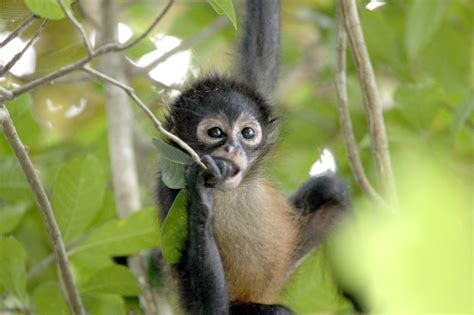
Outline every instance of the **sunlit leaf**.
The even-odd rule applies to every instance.
[[[121,219],[116,219],[109,221],[92,232],[87,238],[71,251],[71,254],[87,251],[100,253],[104,255],[116,256],[131,255],[139,252],[142,250],[157,247],[159,246],[160,236],[158,231],[159,227],[157,222],[156,209],[152,208],[147,208],[136,212]]]
[[[20,221],[23,217],[28,207],[28,203],[19,203],[11,205],[8,205],[0,207],[0,234],[4,234],[9,233],[15,229],[18,225]]]
[[[69,308],[59,286],[57,282],[45,282],[35,289],[33,293],[32,300],[33,304],[38,315],[49,315],[53,314],[62,315],[70,315]]]
[[[432,39],[434,35],[439,28],[446,10],[445,6],[441,0],[412,0],[407,16],[405,35],[405,44],[406,52],[409,58],[415,57],[421,49],[423,49]]]
[[[105,187],[105,178],[99,161],[94,156],[88,156],[84,158],[77,158],[67,163],[60,171],[55,183],[52,201],[52,206],[59,226],[62,232],[63,238],[67,242],[81,235],[86,229],[95,217],[102,204]]]
[[[56,20],[57,19],[61,19],[65,17],[65,15],[60,6],[57,0],[24,0],[26,5],[33,13],[45,18]],[[70,5],[70,0],[63,0],[68,10],[71,10]]]
[[[237,29],[237,25],[235,11],[233,5],[232,0],[208,0],[209,4],[213,7],[217,14],[222,15],[226,15],[232,23],[235,28],[236,29]]]
[[[140,287],[135,277],[128,268],[118,265],[113,265],[115,266],[106,267],[99,270],[90,277],[79,289],[82,294],[86,294],[109,293],[127,296],[134,296],[138,295],[140,291]]]
[[[25,262],[27,257],[26,253],[21,244],[13,237],[0,238],[0,287],[14,295],[19,299],[24,301],[26,298],[26,287],[27,281],[26,277]]]
[[[173,264],[179,262],[181,255],[181,249],[187,237],[187,218],[188,216],[186,206],[188,194],[184,189],[180,191],[172,205],[164,221],[160,232],[161,238],[161,248],[163,256],[168,263]]]

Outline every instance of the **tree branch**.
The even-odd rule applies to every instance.
[[[0,43],[0,48],[4,47],[6,45],[12,40],[21,34],[21,33],[24,29],[28,27],[34,22],[37,17],[36,15],[31,15],[23,22],[11,33],[1,42]]]
[[[20,52],[16,54],[15,55],[5,66],[0,68],[0,77],[3,77],[5,73],[9,71],[24,54],[34,43],[38,38],[40,34],[44,29],[46,25],[48,20],[44,20],[37,31],[34,35]]]
[[[85,315],[85,313],[79,293],[73,279],[70,268],[63,240],[62,241],[61,233],[57,224],[48,198],[37,174],[25,148],[18,135],[13,122],[5,105],[0,105],[0,124],[2,125],[5,135],[13,150],[20,164],[28,182],[34,194],[37,205],[40,210],[47,229],[48,234],[53,250],[55,256],[58,263],[59,272],[64,288],[63,293],[69,302],[70,309],[72,314]]]
[[[133,121],[133,116],[125,90],[136,102],[138,99],[132,89],[126,90],[116,84],[112,84],[112,81],[123,82],[127,80],[125,73],[123,56],[118,54],[113,54],[99,60],[99,67],[107,74],[100,74],[104,78],[110,78],[105,85],[106,99],[106,107],[108,126],[108,144],[112,170],[113,185],[118,214],[121,217],[133,212],[137,211],[141,208],[141,204],[132,135]],[[142,289],[139,296],[140,303],[145,315],[158,315],[160,306],[150,285],[147,270],[144,266],[144,257],[142,253],[128,258],[129,267],[136,277]],[[118,5],[115,0],[101,0],[101,11],[102,31],[100,35],[100,43],[116,42],[118,37],[117,26]],[[141,36],[124,47],[130,47],[146,36]],[[100,73],[88,67],[83,67],[91,74]],[[164,10],[160,18],[165,14],[172,2]],[[149,33],[154,25],[153,22],[151,26],[145,33]]]
[[[194,161],[195,161],[204,169],[208,169],[202,162],[198,154],[185,142],[175,135],[165,129],[157,118],[138,96],[134,92],[133,88],[106,75],[87,66],[82,69],[100,79],[108,82],[123,89],[139,106],[152,121],[156,128],[164,135],[169,139],[173,141],[190,154]]]
[[[383,114],[374,73],[365,42],[358,14],[355,0],[343,0],[341,4],[346,30],[348,34],[350,42],[352,54],[357,70],[364,98],[364,103],[369,126],[369,132],[371,140],[372,152],[375,162],[378,178],[380,182],[382,192],[386,195],[391,204],[397,204],[397,198],[390,158],[389,149],[385,128]]]
[[[93,47],[88,38],[85,30],[83,27],[74,16],[67,8],[64,2],[64,0],[58,0],[58,3],[63,11],[67,17],[79,31],[83,41],[87,49],[89,57],[93,54]]]
[[[367,177],[362,164],[354,136],[348,103],[346,77],[346,46],[347,38],[341,8],[341,0],[339,0],[337,7],[337,60],[335,82],[338,100],[340,118],[340,122],[350,166],[355,179],[362,191],[371,199],[379,203],[385,203],[384,201],[371,185]]]
[[[31,90],[37,87],[50,82],[64,75],[81,68],[86,64],[95,58],[104,54],[112,52],[119,52],[129,48],[139,43],[139,41],[146,37],[164,16],[170,7],[174,2],[174,0],[170,0],[168,4],[155,20],[151,23],[149,28],[140,36],[136,39],[130,41],[130,43],[122,45],[116,42],[111,43],[107,43],[95,50],[92,54],[80,59],[74,63],[64,66],[57,70],[37,79],[27,83],[17,88],[10,90],[10,94],[4,94],[0,98],[0,103],[10,100]]]

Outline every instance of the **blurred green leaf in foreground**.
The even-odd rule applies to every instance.
[[[473,302],[472,220],[473,200],[469,193],[472,187],[466,187],[449,172],[450,162],[439,163],[431,159],[433,152],[411,152],[409,156],[394,159],[396,165],[401,166],[398,171],[400,204],[399,210],[375,209],[366,204],[357,204],[354,218],[343,224],[334,237],[335,247],[333,254],[338,270],[349,286],[355,291],[363,294],[365,302],[371,311],[378,314],[387,313],[473,313]]]

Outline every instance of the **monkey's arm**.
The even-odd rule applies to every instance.
[[[209,158],[203,157],[203,161],[208,167],[211,173],[204,173],[199,165],[193,163],[186,169],[186,184],[188,192],[188,238],[184,245],[180,262],[172,267],[177,278],[181,302],[186,312],[192,314],[228,314],[229,298],[221,258],[214,238],[211,221],[212,211],[212,199],[210,187],[206,187],[204,181],[210,179],[217,183],[228,176],[229,171],[228,162],[220,161],[215,161]],[[169,198],[164,197],[160,188],[160,200],[166,203]]]
[[[247,14],[239,47],[239,59],[236,70],[238,77],[249,84],[268,97],[272,92],[278,80],[279,66],[280,30],[280,0],[247,0],[246,5],[246,10]]]
[[[350,203],[346,185],[341,181],[332,173],[322,175],[313,177],[299,187],[297,191],[289,200],[293,206],[299,219],[301,228],[301,236],[299,245],[296,254],[296,262],[321,242],[333,226],[337,219],[350,207]]]

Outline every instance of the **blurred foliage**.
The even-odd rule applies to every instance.
[[[364,293],[365,302],[376,312],[453,312],[472,311],[472,283],[465,282],[472,278],[472,202],[474,147],[474,75],[472,69],[474,57],[473,28],[474,4],[469,0],[388,0],[386,5],[372,11],[364,9],[365,0],[358,3],[367,45],[375,69],[383,103],[388,135],[401,201],[399,213],[393,214],[367,203],[353,180],[339,129],[338,113],[333,82],[335,66],[335,0],[282,0],[283,16],[281,78],[276,95],[282,119],[281,140],[267,171],[284,191],[290,194],[307,177],[311,165],[326,147],[336,156],[339,174],[351,185],[356,215],[335,238],[307,257],[282,294],[282,300],[299,312],[345,313],[351,310],[350,304],[340,296],[331,267],[336,264],[337,273],[351,286]],[[102,84],[74,73],[7,103],[9,110],[50,197],[69,252],[72,269],[86,308],[92,314],[125,314],[127,307],[137,308],[137,283],[128,271],[112,258],[159,246],[158,224],[153,206],[157,153],[151,144],[151,136],[157,136],[148,119],[135,108],[135,138],[142,199],[146,209],[118,220],[114,203]],[[52,254],[44,226],[28,185],[8,144],[0,133],[0,307],[31,307],[39,314],[69,314],[54,264],[38,269]],[[51,21],[35,45],[36,65],[34,73],[23,78],[8,74],[0,80],[0,86],[10,88],[46,74],[85,55],[86,51],[77,31],[66,19]],[[210,70],[230,71],[237,33],[230,24],[192,47],[192,58],[186,81]],[[208,1],[177,1],[154,34],[165,34],[188,40],[219,17]],[[349,59],[348,90],[354,130],[363,162],[370,179],[376,184],[362,99],[353,63]],[[176,93],[154,82],[145,72],[135,73],[136,67],[128,62],[129,82],[157,115],[161,116]],[[134,37],[141,33],[165,5],[165,1],[123,0],[119,19],[131,28]],[[11,31],[30,15],[32,1],[0,0],[0,32]],[[72,11],[90,33],[99,31],[98,0],[72,1]],[[134,60],[154,50],[156,45],[147,39],[126,53]],[[243,1],[233,1],[238,25],[242,20]],[[37,21],[20,36],[25,40],[33,35],[41,21]],[[336,256],[334,260],[326,259],[328,250]]]
[[[355,215],[342,225],[334,236],[333,252],[335,261],[348,285],[364,297],[365,302],[374,313],[473,313],[472,269],[473,265],[472,251],[473,247],[472,230],[472,187],[465,187],[456,176],[446,170],[445,163],[450,163],[449,159],[443,159],[443,164],[429,157],[429,153],[423,150],[413,149],[398,156],[396,160],[400,163],[398,173],[400,177],[399,186],[400,207],[389,211],[382,209],[375,210],[366,202],[358,202],[356,206],[357,211]]]

